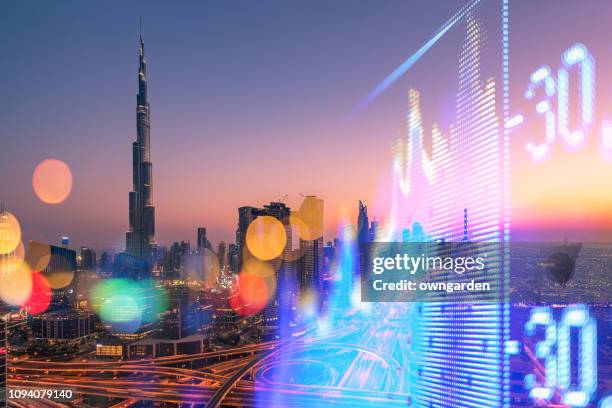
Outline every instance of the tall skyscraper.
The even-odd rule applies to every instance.
[[[371,242],[376,241],[376,236],[378,229],[378,223],[374,218],[374,220],[370,222],[369,237],[369,241]]]
[[[357,224],[357,239],[359,243],[369,242],[369,223],[367,210],[367,206],[361,201],[359,201],[359,210]]]
[[[150,139],[150,125],[149,104],[147,100],[147,85],[145,51],[142,36],[140,36],[138,81],[139,88],[137,96],[137,108],[136,112],[137,126],[137,139],[133,144],[133,189],[129,194],[129,230],[126,235],[126,251],[131,255],[150,260],[155,244],[155,208],[152,204],[152,169]]]
[[[184,285],[177,285],[169,288],[167,293],[169,304],[169,308],[164,312],[160,322],[161,328],[161,336],[170,339],[181,339],[190,335],[196,334],[202,324],[201,320],[202,314],[197,301],[188,287]]]
[[[410,229],[406,228],[402,229],[402,242],[410,242],[411,240],[411,236]]]
[[[254,207],[245,206],[238,209],[238,224],[236,232],[236,250],[234,262],[232,268],[234,272],[240,272],[242,265],[243,252],[245,247],[246,231],[253,220],[258,216],[261,211]]]
[[[238,209],[239,215],[238,225],[236,233],[236,247],[235,272],[241,270],[244,256],[249,256],[246,246],[246,233],[251,222],[259,216],[270,216],[276,218],[284,225],[286,234],[286,243],[282,255],[271,262],[275,263],[275,277],[277,285],[275,294],[263,311],[263,316],[267,326],[280,326],[280,337],[287,335],[290,322],[292,318],[292,309],[296,300],[297,290],[297,283],[295,277],[295,262],[291,261],[292,243],[292,234],[289,219],[292,210],[281,202],[272,202],[262,208],[248,207],[242,207]]]
[[[89,271],[95,271],[97,267],[96,253],[93,249],[86,247],[80,247],[81,263],[81,269]]]
[[[264,208],[246,207],[241,207],[238,209],[239,217],[236,233],[236,242],[239,260],[237,265],[240,269],[242,265],[242,259],[246,245],[246,233],[250,223],[259,216],[270,216],[278,219],[285,226],[286,234],[286,244],[283,253],[282,259],[290,259],[292,247],[291,228],[289,224],[289,218],[291,213],[291,209],[281,202],[272,202],[268,205],[264,205]]]
[[[168,251],[164,255],[161,263],[163,268],[162,277],[165,279],[175,279],[181,277],[181,270],[187,259],[191,254],[191,250],[189,241],[182,241],[180,243],[175,241]]]
[[[238,248],[237,244],[231,243],[228,245],[227,258],[227,262],[232,272],[236,272],[239,271],[238,260],[239,259],[238,254]]]
[[[318,294],[321,287],[321,277],[323,266],[323,247],[324,243],[323,239],[324,219],[324,200],[320,199],[313,195],[308,195],[305,199],[298,213],[308,225],[308,233],[301,236],[299,242],[301,258],[298,261],[298,279],[300,294],[301,297],[308,291],[313,291]]]
[[[357,240],[359,255],[358,266],[357,270],[362,276],[366,271],[367,249],[364,244],[367,244],[370,240],[370,229],[367,210],[367,207],[360,199],[359,204],[359,210],[357,222]]]
[[[306,290],[312,290],[318,293],[321,278],[321,274],[323,267],[323,237],[320,237],[314,240],[304,240],[300,239],[300,252],[302,255],[298,262],[298,279],[300,294],[304,294]]]
[[[52,245],[35,241],[30,241],[28,251],[26,255],[26,261],[31,265],[35,265],[39,256],[48,256],[48,263],[40,272],[49,279],[57,278],[63,276],[72,277],[70,278],[64,278],[69,280],[68,284],[62,287],[51,289],[51,300],[49,306],[49,310],[55,309],[68,308],[72,307],[76,298],[76,284],[79,278],[77,270],[77,262],[76,251],[65,247]]]
[[[412,242],[424,242],[426,241],[426,237],[425,232],[421,223],[417,221],[416,220],[413,224],[412,229]]]
[[[200,226],[197,230],[197,252],[201,254],[202,253],[204,252],[204,249],[210,249],[210,243],[207,238],[206,235],[206,228]]]
[[[227,261],[226,248],[226,243],[222,240],[218,245],[217,255],[219,260],[219,264],[220,268],[222,268],[226,265]]]

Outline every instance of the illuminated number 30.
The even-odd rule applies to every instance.
[[[537,307],[533,309],[529,320],[525,326],[525,331],[528,336],[533,335],[537,326],[543,326],[545,330],[545,339],[536,344],[535,351],[536,356],[544,361],[546,376],[545,384],[538,384],[533,373],[525,377],[525,385],[530,391],[530,396],[535,399],[550,400],[556,390],[562,395],[562,403],[574,407],[583,407],[588,404],[596,389],[597,381],[597,348],[596,320],[589,315],[588,308],[584,305],[571,305],[566,308],[559,324],[554,321],[551,309],[547,307]],[[571,379],[571,328],[578,329],[578,384],[573,385]]]
[[[544,66],[538,69],[531,74],[525,97],[529,100],[533,99],[535,95],[535,89],[540,86],[544,87],[545,97],[536,104],[536,113],[544,116],[545,124],[545,143],[537,144],[531,142],[527,143],[526,148],[534,160],[539,161],[547,157],[557,134],[563,138],[567,147],[572,148],[578,147],[584,142],[586,134],[592,124],[594,117],[595,76],[595,64],[594,59],[583,44],[577,43],[565,51],[562,56],[562,66],[558,72],[556,84],[549,66]],[[575,66],[579,71],[579,90],[581,106],[580,111],[580,125],[570,130],[569,119],[569,71]],[[552,99],[556,92],[557,96],[557,114],[555,115]]]

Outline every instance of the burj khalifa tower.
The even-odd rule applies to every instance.
[[[138,82],[137,106],[136,113],[137,139],[132,143],[133,159],[133,189],[129,193],[129,229],[126,235],[126,251],[130,254],[146,260],[151,259],[155,245],[155,208],[152,204],[152,170],[150,140],[150,117],[149,104],[147,100],[147,83],[145,54],[142,36],[140,36]]]

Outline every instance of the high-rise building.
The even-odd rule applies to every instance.
[[[170,248],[165,254],[162,260],[162,277],[165,279],[174,279],[180,276],[181,269],[187,256],[190,254],[190,243],[186,241],[174,242]]]
[[[357,224],[357,237],[358,243],[364,243],[369,241],[369,223],[367,209],[367,207],[360,199],[359,204],[359,210]]]
[[[416,220],[413,224],[412,229],[412,242],[425,242],[426,238],[425,232],[421,223],[417,221]]]
[[[59,280],[68,279],[69,283],[60,287],[52,289],[49,309],[57,309],[71,307],[75,301],[76,283],[78,279],[77,272],[77,266],[76,251],[70,249],[63,246],[60,247],[30,240],[26,259],[29,265],[35,265],[41,262],[39,260],[47,258],[48,261],[41,272],[46,277]]]
[[[133,189],[129,194],[129,229],[126,235],[126,253],[147,260],[151,259],[155,246],[155,208],[152,203],[152,164],[151,160],[149,104],[147,98],[147,79],[144,43],[140,36],[138,80],[139,88],[137,96],[136,122],[137,132],[137,139],[133,144]]]
[[[319,291],[319,301],[320,307],[326,307],[330,293],[333,288],[332,279],[332,264],[334,261],[336,250],[332,241],[328,241],[324,247],[322,252],[323,258],[322,269],[320,274]]]
[[[197,228],[197,247],[198,253],[203,249],[206,247],[206,240],[207,242],[206,233],[206,228],[202,227],[198,227],[200,228]]]
[[[300,296],[304,295],[306,291],[313,291],[318,294],[321,282],[323,266],[323,248],[324,244],[322,235],[324,227],[324,200],[312,195],[306,197],[300,209],[299,214],[307,224],[307,234],[303,234],[299,242],[300,247],[299,252],[301,256],[298,261],[298,280],[300,292]]]
[[[184,240],[180,242],[180,247],[181,255],[186,256],[192,253],[191,252],[190,242]]]
[[[95,271],[97,266],[96,258],[96,254],[94,250],[90,248],[86,247],[80,247],[81,265],[81,269],[85,271]]]
[[[238,256],[238,248],[237,244],[231,243],[228,246],[227,257],[227,261],[229,265],[232,272],[237,272],[239,271],[238,262],[239,257]]]
[[[358,262],[358,266],[357,270],[362,276],[366,270],[366,261],[367,257],[366,248],[364,244],[367,244],[370,240],[370,232],[368,216],[367,207],[360,199],[359,204],[359,210],[357,222],[357,240],[359,257]]]
[[[200,226],[197,230],[197,252],[200,254],[204,252],[204,249],[211,249],[211,244],[209,240],[207,239],[206,234],[206,228]]]
[[[113,260],[111,255],[107,252],[103,252],[100,258],[100,267],[101,271],[106,272],[112,272],[113,270]]]
[[[54,341],[75,341],[84,339],[92,334],[92,314],[87,312],[67,310],[69,311],[62,311],[48,312],[43,314],[30,316],[29,323],[34,339],[44,339]]]
[[[151,277],[151,268],[149,262],[148,262],[140,257],[123,252],[116,255],[112,266],[112,274],[113,278],[121,278],[137,280],[147,279]]]
[[[242,257],[245,246],[246,231],[251,223],[259,214],[261,210],[254,207],[240,207],[238,210],[238,224],[236,232],[236,252],[234,262],[232,268],[234,272],[240,272],[242,265]]]
[[[369,241],[372,242],[376,240],[376,236],[378,228],[378,223],[375,219],[370,223],[369,234]]]
[[[236,234],[236,272],[241,270],[243,258],[249,254],[245,252],[246,244],[246,234],[248,227],[253,220],[260,216],[270,216],[276,218],[284,225],[286,234],[286,243],[282,255],[273,261],[275,265],[277,286],[275,295],[263,312],[265,324],[269,326],[277,326],[281,319],[281,332],[287,328],[291,319],[292,308],[297,300],[297,284],[294,271],[295,267],[294,262],[290,261],[292,257],[292,235],[289,221],[291,209],[281,202],[272,202],[262,208],[244,207],[239,208],[239,219]],[[281,336],[289,335],[284,331]]]
[[[302,294],[307,290],[318,292],[323,266],[323,237],[319,237],[318,239],[312,240],[304,240],[300,239],[300,252],[302,255],[298,262],[298,276],[300,293]]]
[[[187,286],[181,285],[176,285],[167,288],[166,292],[168,297],[169,307],[163,314],[161,318],[161,337],[171,339],[180,339],[197,333],[203,324],[203,310],[200,306],[198,301]]]
[[[286,234],[286,244],[282,258],[287,259],[291,258],[290,253],[292,249],[291,230],[289,220],[291,209],[281,202],[272,202],[268,205],[266,205],[262,208],[248,207],[242,207],[238,209],[239,217],[236,235],[236,242],[240,268],[242,265],[242,259],[246,244],[245,243],[246,233],[249,226],[254,219],[260,216],[270,216],[278,219],[285,226]]]
[[[217,254],[220,268],[222,268],[226,265],[227,261],[226,248],[226,243],[222,241],[221,241],[218,246]]]
[[[331,241],[327,241],[326,245],[323,248],[323,256],[325,260],[326,258],[326,263],[329,264],[333,261],[335,253],[335,250],[334,245]]]

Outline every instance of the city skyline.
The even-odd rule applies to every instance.
[[[41,29],[51,31],[57,52],[84,54],[63,74],[52,67],[48,74],[70,75],[57,82],[62,83],[62,94],[73,95],[76,85],[87,93],[96,94],[95,118],[84,113],[74,114],[81,108],[65,100],[61,127],[54,118],[46,118],[44,129],[35,130],[27,124],[13,122],[11,131],[31,136],[37,134],[34,151],[20,147],[18,140],[10,141],[10,148],[20,155],[18,173],[8,178],[3,171],[12,197],[22,196],[19,202],[6,202],[22,221],[25,237],[54,242],[57,235],[70,235],[73,241],[94,247],[124,247],[124,237],[122,236],[128,225],[124,192],[130,190],[126,174],[130,167],[126,148],[134,129],[131,114],[135,86],[133,80],[134,45],[137,39],[138,20],[143,15],[143,33],[148,43],[148,58],[153,64],[148,74],[155,85],[148,98],[153,102],[152,127],[156,130],[151,154],[156,158],[154,195],[158,221],[157,238],[161,245],[192,237],[197,226],[206,225],[212,240],[229,242],[235,233],[237,208],[245,205],[263,205],[288,194],[287,204],[291,207],[299,207],[300,194],[315,194],[330,204],[326,215],[326,236],[334,237],[342,218],[352,219],[357,200],[375,196],[380,173],[387,167],[371,153],[375,152],[365,134],[351,131],[363,124],[345,123],[345,116],[383,71],[366,66],[372,81],[356,88],[354,85],[360,76],[355,72],[342,86],[346,97],[323,97],[349,66],[353,72],[363,61],[360,51],[352,46],[345,62],[333,56],[345,49],[348,38],[338,38],[334,21],[320,22],[327,27],[320,37],[333,39],[325,53],[336,67],[333,72],[314,64],[314,56],[319,54],[320,41],[313,41],[299,31],[310,25],[317,14],[307,13],[292,23],[299,24],[300,30],[292,30],[292,40],[302,44],[298,53],[293,44],[284,42],[252,62],[251,69],[242,64],[240,54],[248,55],[250,43],[245,43],[245,29],[237,26],[231,40],[230,53],[223,58],[219,53],[229,53],[206,33],[222,21],[201,26],[191,17],[180,15],[196,31],[189,35],[174,26],[176,43],[169,43],[159,19],[160,7],[130,7],[121,19],[120,30],[101,37],[101,31],[90,33],[80,27],[82,20],[65,20],[60,10],[47,10],[62,20],[63,32],[44,25]],[[31,198],[30,164],[50,156],[67,162],[75,178],[72,193],[63,204],[45,209],[53,214],[53,219],[40,219],[41,209]],[[389,13],[370,17],[366,7],[353,9],[356,20],[347,21],[352,32],[363,18],[387,19]],[[338,166],[338,156],[355,155],[355,142],[366,144],[359,148],[360,166]],[[370,35],[382,38],[390,34],[379,29],[361,35],[357,42],[376,48]],[[255,40],[256,46],[290,22],[271,26]],[[422,29],[422,39],[438,24],[440,18],[428,10],[430,24]],[[258,86],[249,85],[247,74],[254,69],[261,74]],[[88,81],[81,74],[87,72],[95,76],[101,86],[88,88]],[[85,148],[98,152],[95,159],[84,162],[81,153]],[[263,117],[274,112],[285,112],[281,120],[272,122]],[[395,48],[390,59],[394,63],[409,45]],[[89,117],[97,127],[81,127],[79,116]],[[223,19],[231,9],[220,6],[211,11]],[[171,62],[177,58],[177,47],[192,53],[182,52],[183,67]],[[102,12],[93,24],[103,30],[104,19],[111,17]],[[85,201],[92,207],[94,218],[80,210]],[[48,101],[61,94],[50,88],[44,92]],[[295,68],[275,61],[298,58]],[[224,92],[205,92],[222,84],[228,88]],[[331,14],[343,13],[343,7],[328,6]],[[259,173],[276,181],[273,184],[259,181]],[[398,36],[403,30],[401,19],[395,18]],[[188,84],[201,92],[201,97],[184,88]],[[379,149],[375,156],[388,157],[388,149]],[[71,36],[82,31],[84,44]],[[98,62],[94,64],[83,64],[92,55]],[[296,96],[286,93],[295,83]],[[86,130],[87,142],[76,135]],[[18,26],[11,26],[12,35],[18,35]],[[261,142],[270,147],[254,151]],[[49,144],[49,131],[57,141]],[[206,58],[206,54],[218,55],[215,59]],[[351,177],[358,170],[361,179]],[[177,86],[185,92],[179,97]],[[241,121],[232,117],[239,112]],[[41,85],[51,87],[46,80]],[[277,101],[286,100],[283,107]]]
[[[212,242],[231,242],[235,233],[238,207],[259,206],[288,195],[287,206],[297,208],[303,195],[315,194],[326,201],[325,239],[333,239],[343,224],[352,224],[357,215],[357,202],[362,199],[381,223],[387,215],[392,143],[405,127],[406,98],[405,77],[356,117],[346,119],[353,107],[395,66],[416,49],[457,9],[457,4],[414,3],[379,9],[373,15],[367,6],[353,6],[349,19],[334,19],[345,11],[342,6],[326,5],[326,19],[304,7],[298,17],[276,8],[269,15],[260,8],[253,10],[257,18],[247,21],[228,6],[201,6],[193,13],[173,9],[170,16],[185,23],[176,27],[161,17],[165,9],[158,4],[122,6],[122,13],[111,13],[99,8],[78,8],[14,5],[13,17],[1,30],[10,41],[2,45],[8,62],[0,68],[7,81],[7,96],[13,102],[0,115],[9,135],[0,154],[0,181],[5,188],[4,201],[24,226],[24,238],[57,243],[62,235],[70,235],[73,242],[97,248],[123,248],[129,219],[125,211],[125,191],[130,191],[129,171],[131,158],[125,146],[133,137],[134,54],[140,15],[154,68],[148,73],[156,84],[151,93],[155,142],[151,148],[156,161],[154,201],[157,212],[156,238],[162,246],[186,239],[195,242],[195,228],[206,225]],[[576,185],[590,190],[588,203],[576,203],[564,189],[556,189],[553,199],[535,183],[518,185],[512,223],[514,232],[550,229],[552,237],[611,239],[612,221],[598,203],[609,202],[611,197],[593,181]],[[35,199],[31,184],[32,170],[47,157],[64,161],[74,173],[72,193],[61,205],[47,206]],[[517,173],[523,177],[534,169],[522,150],[517,150]],[[544,180],[563,170],[559,160],[541,165]],[[591,161],[594,149],[590,148],[569,162],[573,169]],[[572,204],[558,211],[569,221],[564,224],[550,214],[560,199]],[[419,14],[419,20],[407,28],[402,15]],[[306,34],[314,21],[320,26],[313,39]],[[258,18],[268,22],[264,31],[256,30]],[[30,21],[39,21],[34,31],[24,29]],[[37,121],[27,121],[30,110],[37,112]],[[280,42],[269,42],[281,32],[286,33]],[[440,44],[441,50],[456,53],[448,44]],[[524,71],[538,66],[530,64],[519,67]],[[597,167],[600,175],[606,173],[603,163]],[[248,80],[254,72],[258,76],[255,82]],[[22,47],[11,46],[19,39]],[[582,204],[579,213],[571,209]],[[44,34],[46,42],[37,41]]]
[[[0,112],[4,132],[0,155],[0,406],[183,407],[263,407],[340,406],[353,408],[423,406],[498,408],[545,406],[604,407],[611,403],[612,344],[610,323],[612,256],[612,113],[607,102],[612,101],[612,57],[605,14],[612,15],[612,3],[493,0],[350,2],[261,0],[226,2],[47,2],[28,0],[10,5],[0,18],[2,93],[9,102]]]

